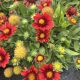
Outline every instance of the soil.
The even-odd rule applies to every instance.
[[[80,80],[80,70],[77,70],[72,67],[70,68],[68,69],[70,70],[64,70],[63,74],[62,72],[61,75],[61,80]],[[19,74],[19,76],[15,76],[15,75],[9,79],[5,78],[3,74],[3,69],[0,69],[0,80],[22,80],[22,78]]]

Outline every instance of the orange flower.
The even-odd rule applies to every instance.
[[[40,69],[40,74],[41,72],[40,78],[41,76],[42,80],[60,80],[60,72],[55,72],[53,69],[53,68],[52,64],[47,64],[43,65]]]
[[[26,69],[22,72],[21,73],[22,76],[24,76],[26,77],[22,80],[39,80],[38,77],[38,72],[37,68],[34,68],[36,67],[32,65],[30,68],[31,69]]]
[[[74,6],[70,6],[67,11],[66,14],[67,17],[76,16],[77,15],[77,11],[75,7]]]
[[[40,0],[40,4],[37,4],[37,7],[41,10],[45,7],[49,7],[51,5],[52,1],[53,0]]]
[[[0,27],[0,41],[4,40],[8,40],[9,37],[13,35],[16,29],[16,27],[7,22],[5,24]]]
[[[49,40],[50,35],[50,31],[46,30],[44,31],[38,30],[36,34],[36,41],[38,41],[42,43],[44,42],[48,42]]]
[[[46,13],[42,14],[37,13],[34,17],[34,21],[35,20],[33,24],[32,25],[35,29],[44,31],[45,30],[50,30],[54,27],[54,23],[50,15]]]
[[[3,24],[7,21],[7,18],[4,13],[0,12],[0,26]]]
[[[5,48],[0,48],[0,67],[1,67],[5,68],[9,61],[10,57],[10,55],[3,49]]]

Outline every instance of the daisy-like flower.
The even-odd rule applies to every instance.
[[[0,12],[0,26],[3,24],[7,21],[7,18],[4,13]]]
[[[78,21],[74,18],[71,18],[70,21],[72,24],[76,24],[77,22]]]
[[[36,34],[36,41],[38,41],[42,43],[44,42],[48,42],[49,41],[50,31],[46,30],[44,31],[38,30]]]
[[[25,46],[18,46],[20,47],[16,47],[14,51],[14,56],[19,59],[22,59],[26,57],[27,55],[27,48],[26,50]]]
[[[45,7],[47,7],[51,5],[52,1],[53,0],[40,0],[40,3],[36,3],[37,7],[41,10]]]
[[[5,24],[0,27],[0,41],[4,40],[8,40],[9,37],[13,35],[16,30],[16,27],[7,22]]]
[[[60,80],[60,72],[55,72],[53,69],[53,68],[52,64],[47,64],[43,65],[40,69],[41,75],[40,75],[42,78],[42,80]]]
[[[62,63],[61,63],[57,61],[56,60],[53,64],[54,70],[58,72],[61,71],[62,71],[63,66]]]
[[[8,78],[12,77],[13,73],[13,68],[11,67],[9,67],[5,69],[4,71],[4,75],[7,79]]]
[[[53,28],[54,27],[54,23],[50,15],[46,13],[42,14],[36,13],[38,14],[35,14],[34,19],[35,21],[32,25],[35,29],[40,30],[44,30],[42,31],[46,30],[49,30]]]
[[[24,0],[23,2],[25,6],[28,6],[35,3],[35,0]]]
[[[58,49],[61,54],[65,54],[65,48],[61,46],[58,48]]]
[[[70,6],[67,11],[66,14],[67,17],[76,16],[77,15],[77,11],[75,7],[74,6]]]
[[[5,68],[9,61],[10,57],[9,53],[8,53],[3,49],[5,48],[0,48],[0,67],[1,67]]]
[[[22,76],[24,76],[26,77],[22,80],[38,80],[38,71],[35,67],[35,66],[32,65],[30,68],[31,69],[26,69],[22,72],[21,73]]]
[[[35,60],[35,62],[40,63],[44,61],[45,60],[45,56],[39,53],[40,54],[36,55]]]

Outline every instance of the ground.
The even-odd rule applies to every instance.
[[[66,70],[65,69],[61,76],[61,80],[80,80],[80,70],[77,70],[72,67],[71,68],[70,67],[68,71]],[[0,73],[0,80],[22,80],[22,77],[20,76],[13,76],[12,78],[8,79],[5,78],[2,73],[3,71],[1,68]]]

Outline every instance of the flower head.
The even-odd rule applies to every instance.
[[[53,68],[52,64],[46,64],[44,65],[40,68],[40,69],[42,80],[60,80],[60,73],[59,72],[55,72],[53,69]]]
[[[3,40],[8,40],[9,37],[13,35],[16,30],[16,27],[7,22],[5,24],[0,27],[0,38],[1,42]]]
[[[15,75],[19,75],[20,74],[22,70],[21,66],[15,66],[13,69],[13,71]]]
[[[63,67],[61,63],[57,61],[53,63],[54,70],[58,72],[61,71],[62,71],[62,67]]]
[[[47,13],[51,16],[53,16],[54,10],[53,12],[53,8],[49,7],[44,7],[42,10],[43,15],[45,13]]]
[[[0,48],[0,67],[1,67],[5,68],[9,61],[10,57],[9,53],[8,53],[3,49],[5,48]]]
[[[23,41],[19,40],[16,42],[16,47],[19,47],[24,45]]]
[[[9,67],[4,70],[4,75],[6,78],[10,78],[13,74],[13,71],[12,67]]]
[[[45,56],[39,53],[40,54],[36,55],[35,60],[35,62],[41,63],[42,62],[45,60]]]
[[[14,51],[14,56],[19,59],[22,59],[26,57],[27,53],[27,51],[25,47],[23,46],[18,46],[20,47],[16,47]]]
[[[0,26],[3,24],[7,21],[7,18],[4,13],[0,12]]]
[[[54,27],[54,23],[50,15],[46,13],[42,14],[37,13],[34,17],[35,22],[32,24],[33,27],[38,30],[44,30],[42,31],[46,30],[50,30]]]
[[[66,16],[70,17],[73,16],[77,15],[77,11],[75,7],[74,6],[70,6],[67,11],[66,14]]]
[[[72,24],[76,24],[77,22],[78,21],[74,18],[71,18],[70,21]]]
[[[48,42],[49,41],[50,31],[46,30],[44,31],[38,30],[36,34],[36,41],[38,41],[42,43],[44,42]]]
[[[16,15],[15,16],[14,14],[10,16],[9,19],[9,23],[13,25],[18,25],[20,22],[20,17]]]
[[[26,77],[22,80],[38,80],[38,71],[35,67],[35,66],[32,65],[29,69],[25,69],[21,74],[23,76],[24,76]]]
[[[49,7],[51,5],[52,1],[53,0],[40,0],[40,2],[41,3],[37,4],[37,7],[41,10],[45,7]]]
[[[65,54],[65,48],[60,46],[59,48],[59,52],[62,54]]]

